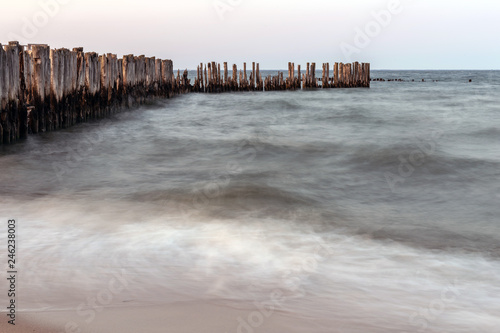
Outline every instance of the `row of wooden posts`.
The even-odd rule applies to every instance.
[[[169,98],[177,94],[192,92],[253,91],[290,90],[310,88],[370,87],[370,66],[366,63],[356,63],[349,64],[335,63],[331,77],[329,64],[323,64],[323,78],[316,78],[316,63],[307,64],[305,73],[301,74],[300,64],[295,75],[295,65],[289,62],[287,78],[280,72],[274,76],[262,77],[258,63],[252,63],[252,70],[248,78],[246,62],[240,71],[233,65],[230,77],[226,61],[223,65],[222,75],[220,64],[213,62],[198,66],[196,77],[192,85],[187,70],[174,74],[172,61],[143,56],[125,55],[122,59],[111,53],[100,55],[94,52],[84,53],[83,48],[65,49],[50,49],[49,45],[39,44],[21,45],[17,42],[11,42],[7,45],[0,45],[0,143],[11,143],[32,133],[51,131],[71,126],[78,123],[106,116],[124,107],[129,107],[141,104],[153,98]]]
[[[295,73],[295,63],[288,62],[288,74],[285,79],[282,71],[275,76],[268,75],[265,79],[261,75],[258,63],[252,62],[252,70],[247,78],[247,64],[243,63],[243,70],[238,72],[237,65],[233,64],[231,76],[229,76],[228,66],[227,62],[223,62],[223,72],[221,72],[221,63],[211,62],[204,65],[201,63],[197,68],[197,72],[192,91],[197,92],[253,91],[294,90],[308,88],[337,88],[370,87],[370,64],[357,62],[345,64],[341,63],[335,63],[333,67],[332,76],[330,76],[330,63],[323,63],[322,78],[316,78],[316,63],[307,63],[305,73],[301,75],[301,66],[297,65],[297,76]]]
[[[41,44],[22,46],[16,41],[4,46],[0,45],[0,143],[11,143],[32,133],[50,131],[71,126],[77,123],[106,116],[124,106],[128,107],[142,103],[153,97],[170,97],[176,94],[191,91],[186,71],[181,75],[174,76],[173,64],[171,60],[164,60],[139,56],[127,55],[120,59],[114,54],[99,55],[93,52],[84,53],[83,48],[65,49],[50,49],[48,45]]]

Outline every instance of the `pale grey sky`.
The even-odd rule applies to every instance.
[[[10,40],[18,40],[22,43],[44,43],[56,48],[82,46],[86,51],[153,56],[173,60],[175,68],[194,68],[201,62],[213,61],[235,63],[239,66],[244,62],[258,61],[263,69],[285,69],[289,60],[303,65],[307,62],[363,61],[371,62],[374,69],[500,69],[500,45],[497,34],[500,30],[500,1],[496,0],[308,0],[121,0],[1,0],[0,42],[6,43]]]

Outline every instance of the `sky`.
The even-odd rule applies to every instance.
[[[173,60],[175,69],[195,69],[199,63],[211,61],[235,63],[240,67],[243,62],[259,62],[261,69],[286,69],[289,61],[303,66],[308,62],[316,62],[320,69],[323,62],[371,62],[371,69],[500,69],[500,43],[497,35],[500,30],[500,0],[249,0],[30,0],[0,0],[0,44],[16,39],[22,44],[48,44],[53,48],[83,47],[88,52],[143,55]]]

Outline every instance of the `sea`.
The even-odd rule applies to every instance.
[[[379,71],[372,71],[372,87],[364,88],[206,94],[192,93],[162,100],[63,130],[32,135],[18,143],[0,146],[0,205],[3,281],[7,271],[7,220],[16,219],[17,312],[74,311],[85,318],[90,308],[89,299],[102,308],[158,305],[189,301],[208,301],[257,313],[244,329],[234,317],[234,332],[259,332],[260,321],[270,321],[275,311],[291,318],[307,318],[317,323],[306,332],[412,332],[499,333],[500,321],[500,71]],[[8,300],[6,286],[0,295],[3,313]],[[263,76],[278,72],[264,71]]]

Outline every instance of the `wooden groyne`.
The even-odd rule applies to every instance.
[[[227,61],[222,64],[223,71],[221,74],[221,63],[211,62],[206,64],[201,63],[197,67],[196,76],[192,89],[193,92],[206,92],[210,93],[215,92],[240,91],[262,91],[291,90],[311,88],[339,88],[370,87],[370,64],[356,62],[351,64],[335,63],[332,77],[330,74],[330,63],[323,63],[322,78],[316,78],[316,63],[307,63],[305,73],[301,75],[301,66],[297,65],[297,74],[295,74],[295,63],[288,63],[288,74],[285,78],[283,71],[274,76],[269,75],[262,78],[258,63],[253,62],[251,71],[249,76],[247,76],[247,64],[243,63],[243,70],[238,71],[237,65],[233,64],[231,76],[229,74]]]
[[[213,93],[235,91],[261,91],[290,90],[316,88],[345,88],[370,86],[370,67],[369,63],[334,63],[332,77],[330,73],[330,63],[323,64],[322,77],[316,78],[316,63],[307,63],[305,73],[301,73],[301,67],[289,62],[287,77],[280,71],[277,75],[262,77],[258,63],[253,62],[249,77],[246,62],[239,71],[234,63],[230,72],[227,61],[223,63],[222,70],[220,63],[212,62],[206,64],[200,63],[192,85],[187,70],[174,72],[173,62],[152,57],[126,55],[120,59],[114,54],[99,54],[92,52],[85,53],[82,48],[64,49],[52,49],[46,44],[30,44],[24,47],[17,42],[11,42],[7,45],[0,45],[0,143],[11,143],[32,133],[51,131],[71,126],[78,123],[106,116],[123,107],[131,107],[143,103],[152,98],[169,98],[177,94],[192,92]]]
[[[188,82],[183,78],[174,78],[172,61],[128,55],[119,60],[115,54],[99,55],[93,52],[84,53],[82,48],[66,49],[51,49],[46,45],[35,45],[21,46],[16,42],[11,42],[0,49],[0,143],[9,143],[25,137],[29,134],[65,128],[80,122],[105,116],[122,106],[130,106],[144,102],[147,97],[169,97],[176,93],[189,91]]]

